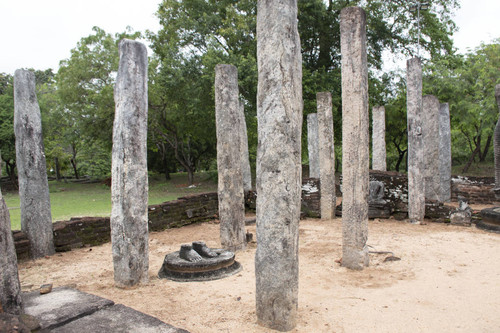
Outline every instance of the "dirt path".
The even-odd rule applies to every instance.
[[[296,332],[500,332],[500,236],[472,228],[460,227],[431,223],[424,225],[413,225],[393,220],[372,220],[369,225],[369,243],[376,251],[392,251],[402,261],[382,262],[387,255],[371,255],[370,267],[360,272],[349,271],[334,261],[341,258],[341,220],[324,221],[310,219],[301,221],[300,240],[299,318]],[[80,290],[98,295],[147,313],[175,326],[187,329],[191,332],[271,332],[256,324],[254,259],[256,243],[252,243],[246,251],[237,254],[236,259],[242,263],[243,270],[234,276],[219,281],[182,283],[159,279],[157,275],[166,254],[178,250],[181,244],[204,239],[210,247],[220,247],[218,223],[205,223],[150,234],[150,284],[125,290],[113,287],[113,271],[110,244],[89,248],[84,248],[47,258],[20,264],[20,278],[24,290],[35,289],[47,282],[55,286],[74,285]],[[255,234],[255,226],[249,226],[249,231]]]

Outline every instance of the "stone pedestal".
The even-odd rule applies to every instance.
[[[40,111],[35,90],[35,77],[32,72],[25,70],[16,70],[14,77],[14,127],[16,139],[16,164],[18,171],[20,204],[21,212],[21,228],[30,241],[30,256],[34,259],[54,254],[53,231],[48,183],[46,171],[46,163],[43,142]]]
[[[326,220],[333,219],[335,216],[336,198],[335,187],[335,166],[334,143],[334,133],[332,109],[332,98],[330,92],[321,92],[317,94],[317,110],[319,141],[319,162],[320,168],[321,214],[321,219]]]
[[[238,75],[236,66],[218,64],[215,69],[215,100],[217,140],[218,191],[220,230],[221,245],[226,249],[234,252],[246,248],[245,236],[244,199],[242,171],[241,147],[240,108],[238,97]]]
[[[283,331],[291,330],[296,326],[298,307],[298,245],[302,172],[301,165],[302,101],[302,65],[301,48],[297,25],[297,1],[270,1],[258,0],[257,5],[257,40],[258,82],[257,107],[259,144],[257,154],[257,176],[256,189],[258,194],[256,203],[257,245],[255,261],[256,283],[256,313],[259,324],[272,329]]]
[[[373,124],[372,129],[372,170],[386,171],[386,153],[385,130],[385,106],[378,106],[372,108],[372,120]]]
[[[439,202],[447,202],[451,200],[451,165],[452,161],[451,150],[451,132],[450,121],[449,106],[447,102],[439,105],[439,175],[440,179],[439,186]]]
[[[147,75],[148,60],[146,47],[142,44],[135,41],[125,39],[119,42],[120,61],[115,88],[115,116],[113,128],[112,169],[112,185],[111,189],[112,209],[110,221],[115,284],[119,287],[125,287],[148,282],[149,257],[148,252],[148,184],[147,161],[147,114],[148,110]]]
[[[368,204],[369,182],[369,125],[368,102],[368,80],[366,46],[366,14],[360,7],[348,7],[341,10],[340,21],[342,64],[342,164],[343,189],[342,210],[343,250],[342,265],[351,269],[360,270],[369,265],[369,260],[367,244],[368,232]]]
[[[424,155],[423,128],[421,115],[422,113],[422,70],[420,58],[413,58],[407,61],[407,115],[408,137],[408,212],[410,223],[419,223],[423,220],[425,212],[425,204]]]
[[[312,113],[307,115],[307,131],[308,147],[309,169],[309,178],[320,178],[320,171],[319,152],[318,113]]]
[[[439,201],[441,192],[439,166],[439,148],[440,144],[439,133],[439,112],[440,104],[438,98],[432,95],[427,95],[423,97],[423,110],[422,115],[424,150],[424,168],[425,190],[425,199]]]

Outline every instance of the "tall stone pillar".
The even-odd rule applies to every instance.
[[[372,120],[373,124],[372,129],[372,169],[374,170],[387,171],[386,162],[386,153],[385,130],[385,106],[377,106],[372,108]]]
[[[244,111],[244,104],[240,101],[240,106],[239,113],[240,121],[241,135],[240,140],[241,146],[240,153],[241,151],[242,168],[243,186],[244,192],[249,192],[252,188],[252,180],[250,162],[249,158],[248,141],[247,129]]]
[[[452,160],[451,149],[451,137],[450,116],[448,103],[442,103],[439,107],[439,165],[440,187],[440,195],[439,202],[446,202],[451,200],[451,165]]]
[[[407,116],[408,138],[408,209],[409,219],[411,223],[419,223],[424,220],[425,208],[424,165],[424,144],[422,134],[423,130],[421,114],[422,112],[422,70],[420,58],[416,57],[407,61]]]
[[[341,10],[340,19],[342,65],[342,161],[343,192],[342,207],[343,251],[342,265],[351,269],[360,270],[369,265],[369,260],[367,244],[368,232],[369,161],[369,135],[368,80],[366,45],[366,15],[363,9],[356,7],[347,7]]]
[[[21,289],[18,272],[17,257],[13,237],[12,237],[10,217],[7,206],[0,190],[0,309],[7,313],[19,315],[23,312],[23,303],[21,295]],[[0,163],[0,176],[2,169]]]
[[[119,52],[120,58],[114,94],[115,106],[115,116],[113,128],[112,169],[112,189],[111,235],[115,285],[119,287],[148,283],[149,254],[148,239],[148,184],[147,161],[147,114],[148,110],[147,73],[148,63],[146,46],[136,41],[124,39],[119,44]]]
[[[424,151],[424,162],[425,198],[432,200],[439,200],[440,198],[441,189],[439,167],[439,112],[440,104],[438,98],[432,95],[427,95],[423,97],[423,108],[422,115]]]
[[[220,225],[220,237],[222,246],[226,249],[233,251],[241,250],[246,247],[246,241],[244,209],[244,196],[242,172],[241,143],[241,123],[238,86],[238,75],[236,66],[219,64],[215,68],[215,100],[217,144],[218,188],[219,215]]]
[[[321,219],[326,220],[335,218],[336,197],[335,188],[335,170],[334,137],[334,133],[332,109],[332,98],[330,92],[321,92],[317,94],[317,116],[319,139],[319,154],[320,176],[320,190],[321,194],[320,201],[320,205]]]
[[[497,198],[500,198],[500,115],[495,128],[494,135],[494,153],[495,175],[495,193]],[[495,85],[495,96],[497,104],[500,111],[500,84]]]
[[[21,212],[21,228],[26,234],[30,242],[30,254],[33,259],[54,254],[53,230],[49,191],[43,142],[40,111],[35,90],[35,77],[33,73],[27,70],[16,70],[14,77],[14,126],[16,141],[16,163],[18,171],[20,204]]]
[[[256,217],[257,221],[257,247],[255,261],[256,285],[256,312],[259,324],[272,329],[283,331],[291,330],[296,326],[298,307],[298,245],[302,174],[301,165],[301,142],[303,102],[302,97],[302,65],[301,48],[297,25],[297,0],[284,1],[257,0],[257,50],[258,72],[257,112],[258,120],[257,183]]]
[[[307,129],[308,147],[309,169],[309,178],[320,178],[319,148],[319,140],[318,117],[317,113],[311,113],[307,115]]]

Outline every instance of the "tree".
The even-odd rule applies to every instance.
[[[245,103],[246,120],[249,126],[250,152],[255,151],[257,143],[255,125],[257,76],[255,30],[256,24],[256,0],[231,1],[195,0],[184,1],[164,0],[160,5],[157,13],[162,29],[155,35],[150,35],[152,46],[159,59],[160,73],[169,73],[164,67],[170,66],[181,72],[198,70],[198,75],[183,83],[184,87],[191,89],[208,104],[202,104],[197,112],[213,112],[206,107],[213,104],[213,69],[216,63],[227,63],[235,65],[239,71],[239,86],[242,99]],[[366,0],[362,1],[303,0],[298,2],[298,17],[303,59],[304,116],[316,110],[316,93],[320,91],[332,91],[333,100],[336,143],[341,143],[341,131],[338,127],[341,115],[340,84],[340,41],[339,20],[340,10],[346,6],[361,5],[367,10],[368,58],[370,66],[370,96],[379,96],[385,89],[377,72],[382,66],[382,51],[412,55],[416,54],[417,26],[415,15],[409,11],[409,3],[403,0],[383,1]],[[435,0],[430,11],[423,13],[421,22],[422,34],[421,45],[427,57],[434,57],[452,52],[451,34],[456,28],[450,17],[459,2],[455,0]],[[172,95],[164,95],[166,101],[175,100],[180,91],[171,88]],[[383,104],[383,98],[371,98],[372,103]],[[209,116],[212,121],[205,126],[214,126],[213,116]],[[167,114],[175,112],[174,108],[166,110]],[[303,158],[307,160],[307,154],[303,148]],[[308,147],[304,140],[303,147]]]
[[[496,39],[492,44],[482,44],[474,50],[469,52],[465,56],[461,55],[442,57],[433,62],[426,65],[424,76],[424,93],[434,94],[442,101],[448,102],[450,106],[453,145],[454,149],[453,154],[458,159],[468,159],[462,172],[466,172],[476,157],[481,161],[485,161],[491,146],[494,129],[498,116],[498,112],[494,94],[495,85],[500,82],[500,39]],[[468,146],[468,151],[462,148]]]

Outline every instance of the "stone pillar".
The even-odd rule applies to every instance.
[[[33,73],[27,70],[16,70],[14,77],[14,126],[16,141],[16,163],[18,171],[19,189],[21,216],[21,228],[26,234],[30,242],[30,254],[33,259],[54,254],[53,230],[48,182],[46,171],[46,163],[43,142],[40,111],[35,91],[35,77]]]
[[[420,58],[416,57],[407,61],[407,108],[408,154],[408,212],[410,223],[419,223],[424,220],[425,208],[424,165],[424,147],[422,133],[422,120],[421,116],[422,110],[422,70]]]
[[[440,195],[439,202],[446,202],[451,200],[451,167],[452,163],[451,146],[451,135],[450,120],[449,107],[448,103],[442,103],[439,108],[439,165],[440,187]]]
[[[342,207],[343,249],[342,265],[351,269],[360,270],[369,265],[369,260],[367,244],[368,232],[369,161],[369,132],[368,83],[366,41],[366,15],[363,9],[356,7],[347,7],[341,10],[340,19],[342,66],[342,161],[343,192]]]
[[[318,117],[317,113],[311,113],[307,115],[307,130],[308,146],[309,168],[309,178],[320,178],[319,148],[319,140]]]
[[[0,190],[0,313],[2,308],[5,313],[8,313],[18,315],[23,312],[23,303],[21,295],[21,290],[18,272],[17,259],[16,252],[11,230],[11,224],[10,217],[7,206]],[[0,163],[0,176],[2,169]]]
[[[386,162],[386,153],[385,130],[385,106],[378,106],[372,108],[372,120],[373,124],[372,129],[372,169],[374,170],[387,171]]]
[[[252,189],[252,180],[250,162],[249,158],[247,129],[244,111],[244,105],[241,101],[240,104],[239,115],[240,119],[241,135],[240,139],[241,147],[240,151],[241,153],[242,166],[243,188],[246,193]]]
[[[494,153],[495,175],[495,191],[497,198],[500,198],[500,116],[499,116],[494,132]],[[500,84],[495,85],[495,96],[497,104],[500,111]]]
[[[217,141],[218,190],[220,230],[220,237],[223,248],[233,251],[245,249],[246,245],[246,240],[244,209],[244,196],[242,172],[241,136],[240,111],[238,85],[238,75],[237,68],[232,65],[219,64],[215,68],[215,106]]]
[[[424,161],[425,199],[435,200],[439,200],[441,191],[440,183],[439,162],[439,110],[440,104],[438,98],[432,95],[427,95],[423,97],[422,125],[423,129]]]
[[[147,75],[148,63],[146,46],[136,41],[124,39],[119,44],[119,51],[120,57],[114,95],[115,105],[115,116],[113,128],[112,169],[112,189],[111,235],[115,285],[119,287],[148,283],[149,254],[148,239],[148,184],[147,161],[147,116],[148,108]]]
[[[291,330],[296,326],[298,307],[298,245],[302,174],[301,165],[301,143],[303,102],[302,97],[302,67],[301,46],[297,26],[297,0],[287,1],[278,1],[258,0],[257,17],[257,41],[258,79],[257,107],[259,144],[257,154],[257,197],[256,208],[257,230],[257,247],[255,261],[256,285],[256,312],[259,324],[272,329],[283,331]]]
[[[336,197],[335,188],[335,172],[334,135],[334,131],[332,109],[332,98],[330,92],[321,92],[317,94],[317,116],[319,139],[319,154],[320,176],[320,194],[321,192],[320,203],[321,219],[326,220],[335,218]]]

